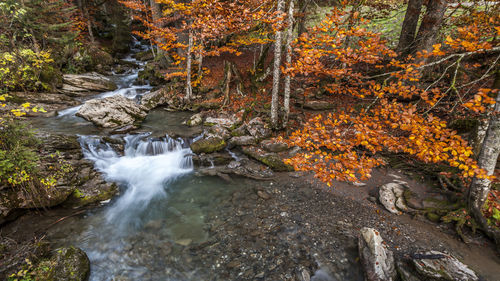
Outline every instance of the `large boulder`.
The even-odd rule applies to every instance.
[[[35,274],[37,278],[36,280],[57,281],[84,281],[88,280],[90,272],[90,262],[85,252],[78,248],[72,247],[58,248],[49,260],[43,261],[38,266]]]
[[[397,214],[401,211],[407,211],[408,209],[404,198],[405,188],[404,186],[398,183],[388,183],[383,185],[379,189],[379,200],[384,207],[391,213]]]
[[[117,89],[117,85],[113,81],[107,77],[97,73],[93,72],[92,73],[80,74],[67,74],[63,75],[63,86],[61,92],[71,95],[77,95],[82,93],[95,92],[103,92],[112,91]]]
[[[374,229],[365,227],[361,229],[358,242],[360,259],[365,271],[365,279],[368,281],[389,281],[396,280],[397,276],[394,260],[393,253],[383,244],[383,240],[379,232]]]
[[[137,121],[142,121],[147,115],[146,108],[138,104],[134,101],[120,95],[110,97],[101,99],[95,99],[87,101],[79,110],[76,115],[81,117],[93,123],[98,126],[109,128],[119,127],[132,124]]]
[[[479,279],[475,273],[466,265],[461,262],[457,259],[448,254],[432,250],[429,251],[417,253],[413,255],[413,262],[417,271],[428,278],[433,278],[441,280],[468,281],[475,281]]]
[[[219,137],[211,137],[209,138],[204,138],[196,141],[191,144],[190,147],[193,152],[197,154],[204,153],[210,153],[214,152],[219,151],[226,147],[226,143],[224,139]]]

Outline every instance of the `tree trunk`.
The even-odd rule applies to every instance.
[[[491,112],[487,112],[489,113],[482,119],[480,119],[479,124],[477,130],[474,147],[474,153],[475,155],[479,155],[482,145],[483,142],[488,128],[490,115]],[[499,89],[500,91],[500,69],[496,71],[495,78],[492,89]],[[493,108],[496,105],[492,105]]]
[[[281,60],[282,33],[282,31],[278,30],[275,35],[274,57],[273,80],[272,96],[271,109],[271,124],[274,129],[278,128],[278,119],[279,97],[280,70]],[[284,0],[278,0],[278,4],[277,9],[278,12],[283,12],[284,6]],[[283,24],[279,21],[279,25]]]
[[[293,26],[294,20],[293,16],[294,8],[294,0],[291,0],[289,5],[288,18],[287,42],[286,45],[286,64],[290,66],[292,59],[292,49],[291,45],[293,41]],[[285,79],[284,92],[284,107],[285,113],[283,121],[283,126],[285,127],[287,126],[290,110],[290,91],[291,77],[288,73]]]
[[[416,39],[416,51],[421,51],[425,50],[431,52],[435,43],[438,34],[442,25],[444,17],[447,7],[447,0],[429,0],[427,7],[427,10],[425,14],[419,29]]]
[[[410,53],[415,41],[415,35],[417,31],[418,22],[422,7],[422,0],[409,0],[404,20],[403,22],[398,45],[397,49],[401,54],[405,55]]]
[[[225,106],[229,103],[230,99],[230,87],[232,76],[232,66],[230,62],[226,61],[224,61],[224,67],[225,77],[223,93],[224,91],[224,97],[223,106]]]
[[[483,169],[486,170],[488,175],[493,175],[500,152],[500,94],[498,94],[496,98],[496,103],[495,108],[490,117],[489,124],[478,159],[478,166]],[[470,211],[474,218],[488,235],[495,240],[498,249],[500,250],[500,230],[494,226],[488,225],[487,221],[482,212],[482,210],[489,194],[491,186],[491,180],[474,178],[469,188],[468,201],[468,206]]]
[[[193,39],[193,35],[192,31],[189,31],[188,47],[187,54],[186,71],[187,75],[186,80],[186,95],[185,99],[189,101],[192,97],[191,73],[192,63],[192,59]]]
[[[306,30],[307,15],[306,13],[308,6],[311,1],[312,0],[299,0],[298,4],[298,8],[300,15],[298,18],[297,23],[297,27],[298,37],[300,37]]]

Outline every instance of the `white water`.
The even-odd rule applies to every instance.
[[[107,211],[106,218],[108,223],[113,224],[124,232],[130,228],[134,229],[141,226],[140,216],[147,208],[152,200],[165,198],[168,183],[187,173],[191,172],[193,168],[190,148],[181,140],[176,140],[169,138],[152,140],[147,138],[147,134],[133,135],[125,137],[125,152],[123,156],[114,151],[109,144],[104,143],[98,138],[90,136],[81,136],[80,141],[85,157],[95,162],[95,167],[105,175],[106,180],[120,183],[126,186],[125,192]]]
[[[132,68],[128,73],[122,74],[117,74],[113,72],[113,77],[118,86],[117,90],[102,93],[94,97],[98,99],[117,95],[121,95],[129,99],[137,99],[148,92],[153,88],[149,84],[143,85],[134,85],[134,82],[137,80],[139,72],[144,69],[145,63],[134,58],[133,54],[138,52],[147,50],[149,46],[142,45],[134,37],[134,44],[131,49],[132,53],[122,60],[130,62],[138,66],[137,68]],[[58,118],[74,119],[78,117],[74,116],[81,107],[81,105],[73,107],[58,112]]]

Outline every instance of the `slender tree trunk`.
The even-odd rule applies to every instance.
[[[487,116],[484,117],[484,119],[481,119],[479,124],[478,127],[475,140],[474,153],[475,155],[479,155],[487,130],[488,130],[489,120],[491,112],[489,112]],[[492,89],[500,89],[500,69],[496,71],[494,83]],[[495,104],[491,106],[494,108]]]
[[[426,12],[423,19],[416,37],[416,50],[421,51],[425,50],[429,52],[432,51],[434,45],[438,34],[441,28],[447,7],[447,0],[429,0]]]
[[[400,53],[404,54],[408,54],[411,50],[415,40],[415,35],[417,31],[418,21],[419,23],[419,18],[422,8],[423,0],[409,0],[404,20],[403,22],[398,45],[397,49]]]
[[[191,77],[192,59],[193,39],[193,34],[191,30],[189,32],[188,46],[187,55],[186,70],[187,74],[186,81],[186,95],[185,99],[190,100],[192,97],[192,90]]]
[[[282,31],[278,30],[280,31],[276,31],[275,37],[274,56],[273,81],[272,95],[271,110],[271,124],[274,129],[278,128],[278,120],[279,98],[279,94],[280,72],[281,58],[282,36]],[[278,0],[278,4],[277,9],[278,12],[283,12],[284,6],[284,0]],[[279,25],[283,24],[279,21]]]
[[[225,77],[224,93],[224,97],[223,106],[225,106],[229,103],[230,99],[230,87],[232,76],[232,66],[230,62],[226,61],[224,61]]]
[[[311,1],[312,0],[299,0],[298,6],[298,10],[300,14],[300,16],[297,20],[297,27],[298,37],[299,37],[304,33],[306,29],[307,17],[307,13],[306,13],[308,6]]]
[[[293,29],[294,19],[293,15],[294,11],[294,0],[291,0],[289,5],[288,18],[287,42],[286,45],[286,64],[290,66],[292,59],[292,47],[291,45],[293,41]],[[287,125],[290,112],[290,91],[291,77],[288,73],[285,79],[284,92],[284,107],[285,113],[284,117],[283,126],[286,127]]]
[[[500,152],[500,94],[497,93],[495,109],[490,116],[488,129],[484,138],[481,150],[478,157],[478,166],[483,169],[486,170],[488,175],[493,175]],[[468,207],[474,218],[486,233],[495,240],[498,249],[500,250],[500,230],[494,226],[488,225],[487,221],[482,212],[482,210],[489,194],[491,186],[491,180],[474,178],[469,188],[468,201]]]

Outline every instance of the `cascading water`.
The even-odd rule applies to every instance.
[[[149,139],[145,133],[140,135],[130,135],[125,137],[125,151],[123,157],[114,151],[110,145],[102,142],[99,138],[90,136],[81,136],[80,141],[85,157],[95,162],[95,168],[102,172],[107,180],[120,183],[126,186],[125,193],[107,210],[107,221],[117,226],[122,233],[132,227],[137,229],[141,224],[140,217],[147,208],[152,199],[158,200],[166,196],[165,189],[168,183],[183,175],[192,171],[193,165],[190,148],[181,140],[175,140],[167,136],[165,139]]]

